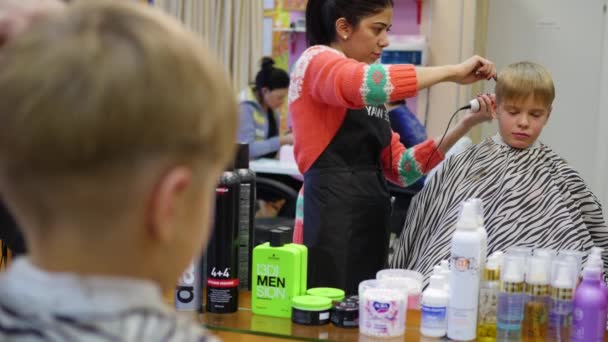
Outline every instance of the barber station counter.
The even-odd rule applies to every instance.
[[[400,341],[437,341],[437,339],[422,337],[419,332],[420,311],[410,310],[407,314],[406,331],[404,336],[390,339],[382,338],[374,338],[359,334],[358,328],[339,328],[331,323],[320,326],[309,326],[292,323],[291,319],[254,315],[251,310],[251,292],[239,292],[239,309],[236,313],[228,314],[216,314],[206,313],[197,315],[197,319],[208,329],[227,342],[236,341],[263,341],[267,342],[285,340],[324,341],[389,341],[393,342]]]
[[[254,315],[251,310],[251,292],[239,292],[239,309],[236,313],[228,314],[217,314],[205,313],[196,315],[196,319],[216,336],[227,342],[241,341],[262,342],[287,341],[293,340],[308,341],[355,341],[359,342],[376,341],[380,342],[423,341],[448,341],[447,338],[440,339],[421,336],[420,331],[420,310],[408,310],[407,315],[405,335],[397,338],[374,338],[359,334],[359,330],[355,328],[339,328],[331,323],[323,326],[308,326],[292,323],[291,319]],[[191,315],[191,312],[181,312],[185,315]],[[604,340],[608,342],[608,334]]]

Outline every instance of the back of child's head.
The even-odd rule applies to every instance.
[[[553,81],[551,76],[547,69],[541,65],[536,63],[523,61],[515,63],[509,65],[498,74],[495,90],[497,103],[503,103],[507,101],[512,102],[522,101],[533,95],[535,100],[541,103],[548,108],[550,108],[555,97],[555,91]]]
[[[176,21],[146,5],[123,1],[97,1],[76,2],[61,13],[48,18],[8,44],[0,59],[0,189],[12,209],[42,226],[62,215],[101,217],[105,220],[120,216],[122,208],[128,208],[142,171],[180,163],[198,170],[197,177],[205,177],[208,170],[218,169],[231,158],[236,127],[237,105],[228,94],[232,91],[225,69],[216,61],[196,37],[185,30]]]

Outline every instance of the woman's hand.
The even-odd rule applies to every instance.
[[[279,143],[281,146],[286,145],[293,145],[294,142],[293,135],[292,133],[287,133],[285,134],[280,136],[279,141]]]
[[[462,124],[469,128],[471,128],[478,124],[485,122],[490,121],[495,117],[495,94],[483,94],[476,97],[480,104],[480,108],[478,112],[472,112],[469,110],[465,115],[462,120]]]
[[[451,80],[452,81],[461,84],[470,84],[483,79],[488,80],[492,78],[496,79],[496,68],[493,62],[476,55],[469,58],[463,62],[454,66],[455,73]]]

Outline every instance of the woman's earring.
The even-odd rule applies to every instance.
[[[343,40],[347,40],[348,38],[348,36],[346,35],[342,37],[345,39]]]

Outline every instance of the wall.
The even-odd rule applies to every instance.
[[[541,140],[548,145],[575,168],[594,191],[599,194],[602,190],[598,178],[606,175],[606,165],[598,165],[599,156],[606,156],[606,141],[603,137],[607,131],[597,132],[600,125],[600,94],[602,59],[605,23],[604,0],[573,1],[569,0],[511,0],[507,2],[502,0],[491,0],[489,10],[487,52],[489,57],[495,61],[499,69],[514,61],[529,60],[538,62],[546,66],[552,74],[556,89],[556,97],[550,119],[541,136]],[[491,126],[484,129],[484,137],[497,131]]]
[[[603,44],[601,75],[600,97],[599,118],[597,128],[597,149],[596,154],[597,166],[595,169],[595,180],[596,194],[604,205],[605,218],[608,204],[608,96],[605,95],[608,94],[608,20],[604,19]],[[606,5],[604,11],[606,10]]]
[[[421,34],[425,35],[429,43],[429,65],[435,65],[456,64],[473,55],[475,48],[475,32],[476,26],[475,13],[477,9],[477,0],[424,0],[422,9]],[[444,132],[451,114],[458,108],[467,103],[472,96],[471,86],[462,86],[452,83],[443,83],[432,87],[429,91],[421,91],[418,112],[428,117],[427,129],[430,136],[438,136]]]

